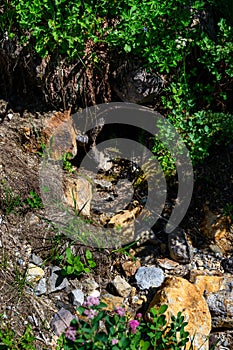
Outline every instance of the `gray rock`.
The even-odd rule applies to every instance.
[[[69,296],[70,296],[71,301],[73,305],[77,306],[81,306],[83,304],[84,300],[84,293],[79,289],[76,289],[72,290]]]
[[[233,331],[231,330],[227,330],[229,331],[217,332],[211,333],[209,338],[210,348],[216,350],[229,350],[233,349]]]
[[[97,187],[99,187],[104,190],[108,190],[109,189],[113,186],[111,182],[103,179],[94,179],[94,182]]]
[[[59,336],[63,333],[70,324],[73,319],[75,318],[73,314],[69,311],[63,308],[61,308],[58,313],[55,314],[51,322],[51,325],[56,335]]]
[[[135,277],[137,284],[140,289],[149,289],[150,287],[154,287],[156,288],[160,286],[163,282],[165,277],[162,269],[160,268],[155,267],[151,266],[153,267],[140,267],[137,271],[135,275]]]
[[[34,289],[34,291],[35,295],[39,296],[45,294],[46,294],[47,290],[46,278],[42,278]]]
[[[38,266],[41,266],[43,262],[43,260],[38,256],[33,253],[34,254],[31,254],[29,262],[34,264]]]
[[[215,328],[233,328],[233,293],[232,289],[230,290],[224,289],[226,290],[221,290],[215,293],[211,293],[207,294],[206,292],[205,296],[212,318],[212,327]]]
[[[94,279],[88,278],[82,281],[82,289],[84,292],[84,293],[89,295],[93,293],[92,292],[99,288],[99,286],[97,282]]]
[[[55,266],[51,268],[51,274],[48,281],[48,293],[50,293],[58,291],[63,289],[69,286],[69,283],[67,279],[62,276],[61,272],[61,268]]]
[[[187,240],[186,235],[183,229],[177,227],[174,231],[168,234],[168,248],[172,259],[181,263],[189,263],[192,259],[192,251],[190,246]]]

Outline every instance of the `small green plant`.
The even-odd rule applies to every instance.
[[[32,189],[29,193],[30,196],[26,199],[26,203],[33,209],[41,209],[43,206],[42,200],[38,194],[33,190]]]
[[[66,265],[62,268],[62,274],[66,276],[67,275],[72,275],[77,276],[84,272],[88,274],[91,270],[92,267],[93,269],[96,265],[92,257],[92,253],[87,249],[85,253],[85,262],[84,264],[81,260],[81,256],[79,255],[75,256],[72,252],[70,248],[66,248],[65,255],[66,253],[65,261]]]
[[[130,257],[131,259],[135,261],[136,259],[130,252],[131,247],[135,246],[136,244],[136,242],[135,241],[123,247],[117,248],[119,249],[112,250],[112,253],[119,253],[124,254]]]
[[[0,334],[0,349],[5,350],[36,350],[36,347],[32,344],[35,340],[35,338],[32,332],[31,326],[28,324],[22,336],[17,336],[15,332],[11,327],[10,324],[6,324],[8,325],[2,326],[1,325]],[[0,321],[1,319],[3,315],[0,315]],[[3,325],[3,321],[2,324]]]
[[[3,192],[4,192],[0,199],[0,206],[3,211],[4,214],[7,215],[11,213],[16,212],[16,209],[22,206],[23,203],[19,194],[17,194],[6,185],[4,184],[6,183],[2,183],[2,184],[4,188],[2,189],[0,188],[2,191]]]
[[[72,154],[70,153],[65,153],[62,158],[63,162],[63,169],[71,173],[75,172],[74,171],[74,169],[72,163],[70,161],[72,158]]]
[[[63,335],[59,339],[58,344],[63,348],[67,350],[79,349],[80,350],[95,350],[100,349],[111,350],[117,350],[121,349],[130,350],[178,350],[185,346],[189,339],[189,333],[184,330],[187,324],[184,320],[184,316],[178,313],[177,317],[173,316],[170,324],[168,324],[164,313],[168,309],[167,305],[163,305],[158,309],[152,308],[150,311],[151,318],[149,322],[143,322],[142,314],[138,313],[134,319],[131,319],[124,307],[116,307],[113,312],[106,311],[106,305],[97,298],[90,295],[81,307],[78,308],[78,312],[82,316],[76,320],[73,320],[71,324]]]

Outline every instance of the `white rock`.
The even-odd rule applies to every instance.
[[[157,288],[158,287],[163,283],[165,277],[162,269],[153,266],[151,267],[140,267],[137,271],[135,275],[135,277],[137,284],[140,289],[148,289],[151,287]]]
[[[80,290],[82,289],[74,289],[76,290],[72,290],[70,294],[70,297],[73,305],[77,306],[81,306],[83,304],[84,300],[84,293]]]

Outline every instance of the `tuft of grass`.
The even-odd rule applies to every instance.
[[[21,196],[13,191],[8,185],[7,186],[4,180],[3,180],[0,187],[1,193],[2,193],[0,197],[0,206],[3,212],[3,214],[8,215],[11,213],[16,212],[18,208],[22,206],[23,204],[22,199],[21,201]]]
[[[3,320],[3,316],[1,313],[0,318],[1,323],[0,330],[0,349],[3,350],[36,350],[36,347],[34,346],[35,336],[33,335],[31,326],[28,324],[22,336],[18,336],[12,328],[10,323],[4,324]]]

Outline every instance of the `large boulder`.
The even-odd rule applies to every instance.
[[[189,332],[190,339],[194,338],[193,343],[193,350],[208,350],[209,348],[208,338],[211,328],[211,316],[206,301],[196,286],[181,277],[167,277],[164,282],[155,295],[149,306],[148,311],[153,307],[158,307],[164,304],[168,304],[168,308],[166,312],[166,317],[168,322],[171,322],[171,316],[174,315],[176,316],[178,312],[182,312],[183,315],[188,324],[184,329]],[[187,348],[189,348],[190,343],[189,341]]]

